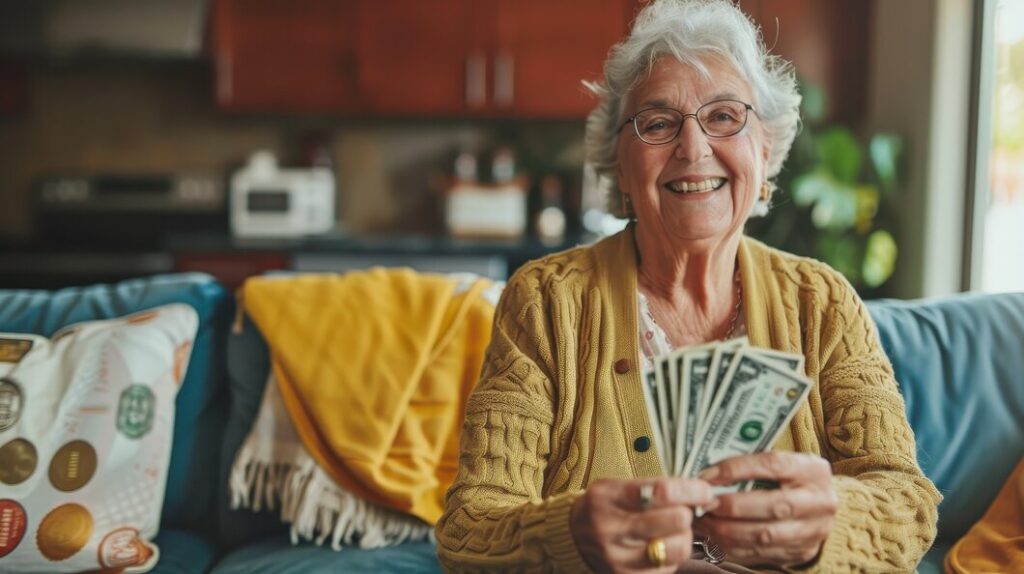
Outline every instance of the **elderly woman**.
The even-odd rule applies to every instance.
[[[790,66],[765,52],[754,25],[726,0],[655,0],[638,15],[630,36],[610,52],[603,85],[594,86],[602,101],[586,125],[589,159],[615,186],[614,203],[633,222],[616,236],[527,264],[511,278],[500,302],[481,380],[468,403],[462,438],[460,467],[436,529],[440,560],[449,571],[582,571],[705,572],[800,569],[824,572],[911,572],[934,538],[939,494],[917,465],[914,440],[892,370],[864,306],[847,282],[824,264],[776,251],[741,234],[748,216],[766,210],[778,174],[797,130],[799,98]],[[641,371],[657,352],[746,334],[752,345],[802,354],[814,387],[771,452],[729,458],[693,478],[663,477],[642,392]],[[754,479],[773,480],[780,488],[712,496],[710,487]],[[695,551],[694,540],[714,542],[722,553]]]

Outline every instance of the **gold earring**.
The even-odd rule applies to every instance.
[[[769,182],[765,181],[762,185],[760,192],[760,200],[767,203],[770,199],[772,194],[772,186]]]
[[[631,219],[635,217],[632,211],[632,207],[631,198],[629,194],[624,192],[620,192],[621,206],[622,210],[622,214],[625,219]]]

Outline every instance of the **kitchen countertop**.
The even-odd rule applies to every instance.
[[[87,243],[61,244],[21,241],[0,243],[0,288],[34,288],[51,289],[65,286],[117,281],[127,278],[186,270],[198,270],[212,273],[233,287],[245,276],[258,272],[266,266],[304,271],[330,270],[337,271],[368,265],[394,265],[475,271],[501,279],[529,260],[593,241],[593,236],[571,236],[554,243],[546,243],[534,238],[508,240],[490,239],[463,239],[444,236],[359,236],[333,233],[296,239],[244,239],[216,233],[212,234],[184,234],[168,238],[162,246],[135,246],[129,241],[117,246]],[[269,254],[270,260],[258,260]],[[203,261],[212,258],[217,262]]]
[[[225,252],[280,251],[313,253],[445,255],[481,256],[493,255],[534,258],[590,242],[596,238],[588,236],[572,236],[556,242],[543,242],[536,238],[508,239],[468,239],[439,236],[348,235],[339,233],[327,234],[294,239],[288,238],[236,238],[226,235],[185,235],[172,237],[165,243],[169,252]]]

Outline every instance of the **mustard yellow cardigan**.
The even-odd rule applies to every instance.
[[[469,399],[462,431],[460,466],[436,530],[440,561],[447,571],[589,571],[571,536],[569,521],[573,500],[597,479],[652,477],[661,474],[656,448],[638,452],[633,443],[639,437],[652,435],[643,400],[638,365],[636,259],[631,227],[592,246],[577,248],[528,263],[511,278],[500,300],[480,382]],[[835,525],[811,571],[831,573],[856,571],[911,572],[935,538],[939,494],[916,463],[914,439],[894,375],[866,309],[850,285],[840,275],[822,263],[777,251],[746,237],[738,248],[744,311],[750,344],[804,354],[807,375],[817,383],[776,448],[819,454],[831,462],[840,503]]]

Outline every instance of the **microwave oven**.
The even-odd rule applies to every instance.
[[[239,170],[232,176],[230,184],[230,223],[232,232],[236,237],[265,238],[279,237],[293,238],[324,233],[335,227],[335,181],[332,169],[325,167],[291,168],[279,168],[273,155],[268,152],[256,152],[245,167]]]

